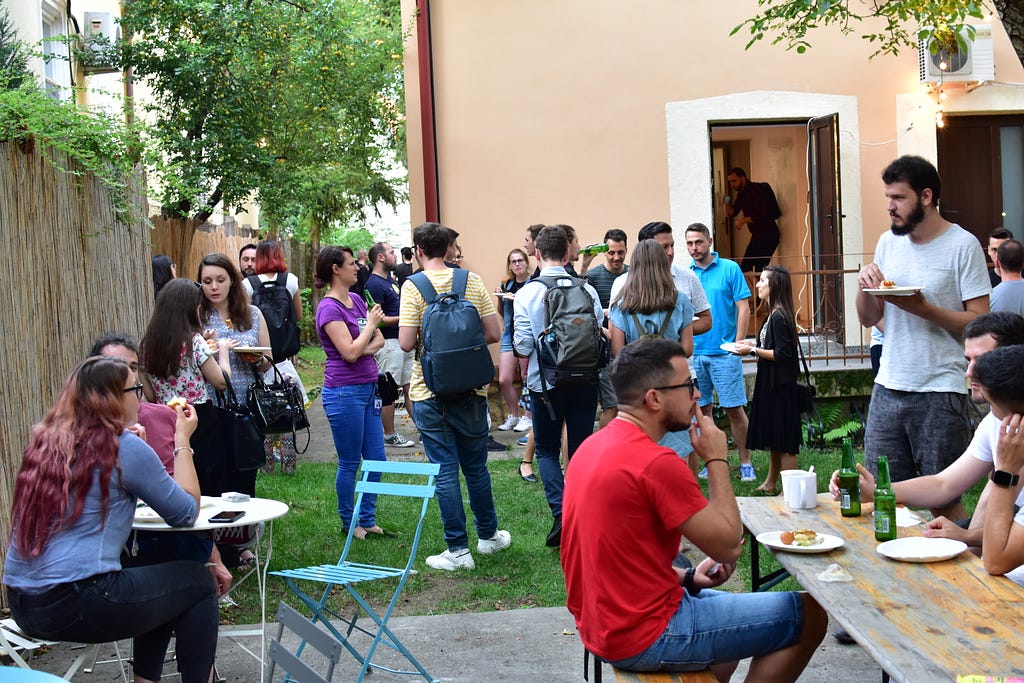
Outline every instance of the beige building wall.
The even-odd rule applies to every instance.
[[[711,217],[710,139],[673,152],[675,126],[744,123],[757,127],[781,118],[790,121],[839,111],[847,267],[869,259],[878,237],[889,226],[879,173],[890,160],[909,152],[935,159],[934,96],[918,80],[917,51],[868,60],[872,46],[858,37],[820,30],[810,36],[816,46],[802,56],[762,42],[746,52],[744,35],[728,36],[731,29],[757,11],[757,0],[722,3],[653,0],[625,3],[608,0],[520,0],[516,2],[433,0],[430,4],[441,221],[460,231],[465,263],[494,285],[502,275],[505,253],[521,243],[525,226],[537,222],[574,224],[583,242],[598,241],[607,228],[622,227],[631,237],[649,220],[669,220],[679,231],[688,221]],[[410,186],[413,227],[424,220],[423,146],[420,124],[420,63],[413,29],[406,56]],[[967,92],[960,86],[947,86],[946,111],[1024,111],[1020,85],[991,85]],[[752,152],[751,178],[783,184],[789,205],[784,221],[802,221],[803,169],[790,159],[791,180],[767,177],[775,171]],[[1024,73],[998,20],[993,21],[998,82],[1024,84]],[[699,121],[685,121],[686,111],[672,109],[697,100],[718,104]],[[789,252],[799,232],[783,238],[782,255]],[[411,18],[417,3],[403,0],[403,14]]]

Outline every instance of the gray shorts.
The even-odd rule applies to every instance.
[[[971,435],[966,395],[952,392],[908,392],[892,390],[876,383],[873,388],[865,434],[865,464],[870,471],[876,474],[878,457],[883,455],[888,457],[892,481],[900,481],[920,476],[937,474],[957,459],[968,447]],[[959,501],[958,497],[949,503]]]
[[[618,403],[617,396],[612,386],[610,376],[611,362],[600,371],[599,380],[599,400],[602,410],[606,410],[612,408],[617,408]]]
[[[410,384],[414,351],[405,352],[401,348],[398,339],[385,339],[385,345],[374,354],[380,375],[389,371],[399,386]]]

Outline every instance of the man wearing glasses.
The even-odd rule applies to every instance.
[[[561,560],[567,589],[567,606],[574,616],[581,639],[588,650],[619,668],[635,671],[700,671],[710,668],[719,680],[728,680],[740,659],[752,657],[747,680],[796,681],[824,637],[828,615],[808,594],[795,592],[728,593],[709,589],[724,583],[733,572],[741,550],[743,528],[730,481],[725,434],[698,408],[698,393],[680,344],[665,339],[642,339],[621,350],[612,368],[612,382],[619,399],[619,413],[609,426],[587,438],[576,451],[565,477]],[[687,463],[657,441],[668,431],[688,428],[694,450],[707,467],[710,500],[704,497]],[[708,556],[694,568],[678,569],[672,566],[682,535]]]

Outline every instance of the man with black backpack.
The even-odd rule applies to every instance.
[[[598,400],[599,372],[608,362],[608,344],[603,332],[604,313],[597,292],[582,279],[569,276],[565,267],[569,250],[569,240],[562,226],[552,225],[542,229],[536,237],[535,246],[541,268],[540,276],[530,281],[517,293],[514,304],[514,348],[517,355],[530,358],[526,383],[530,392],[537,460],[547,499],[554,521],[546,542],[549,547],[559,547],[561,540],[561,508],[564,480],[559,458],[563,424],[566,428],[569,459],[584,439],[592,433]]]
[[[441,466],[436,482],[436,496],[448,549],[425,560],[428,566],[441,570],[473,569],[476,564],[470,551],[459,479],[460,468],[464,476],[478,536],[477,552],[490,555],[509,546],[512,538],[506,530],[499,530],[487,461],[487,389],[494,376],[494,365],[486,345],[500,341],[502,325],[489,292],[478,274],[445,266],[444,258],[450,242],[448,229],[437,223],[423,223],[412,232],[417,256],[423,270],[409,277],[401,290],[398,340],[403,351],[419,351],[412,373],[410,397],[414,404],[413,419],[420,432],[426,457]]]

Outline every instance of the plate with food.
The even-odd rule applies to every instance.
[[[239,353],[266,354],[270,354],[272,351],[271,347],[253,346],[235,346],[232,350]]]
[[[943,561],[955,557],[967,549],[967,545],[961,541],[945,538],[907,537],[896,539],[879,544],[875,549],[878,553],[890,559],[907,562],[921,563]]]
[[[923,290],[923,287],[913,286],[897,286],[895,282],[890,280],[883,280],[880,287],[876,288],[867,288],[862,291],[877,296],[911,296]]]
[[[810,529],[797,529],[795,530],[788,530],[765,532],[757,535],[756,540],[760,543],[773,549],[796,553],[824,553],[838,548],[844,545],[844,540],[837,536],[816,532]]]
[[[163,518],[154,510],[148,506],[142,505],[141,507],[137,507],[134,518],[134,522],[147,523],[160,523],[164,522]]]

